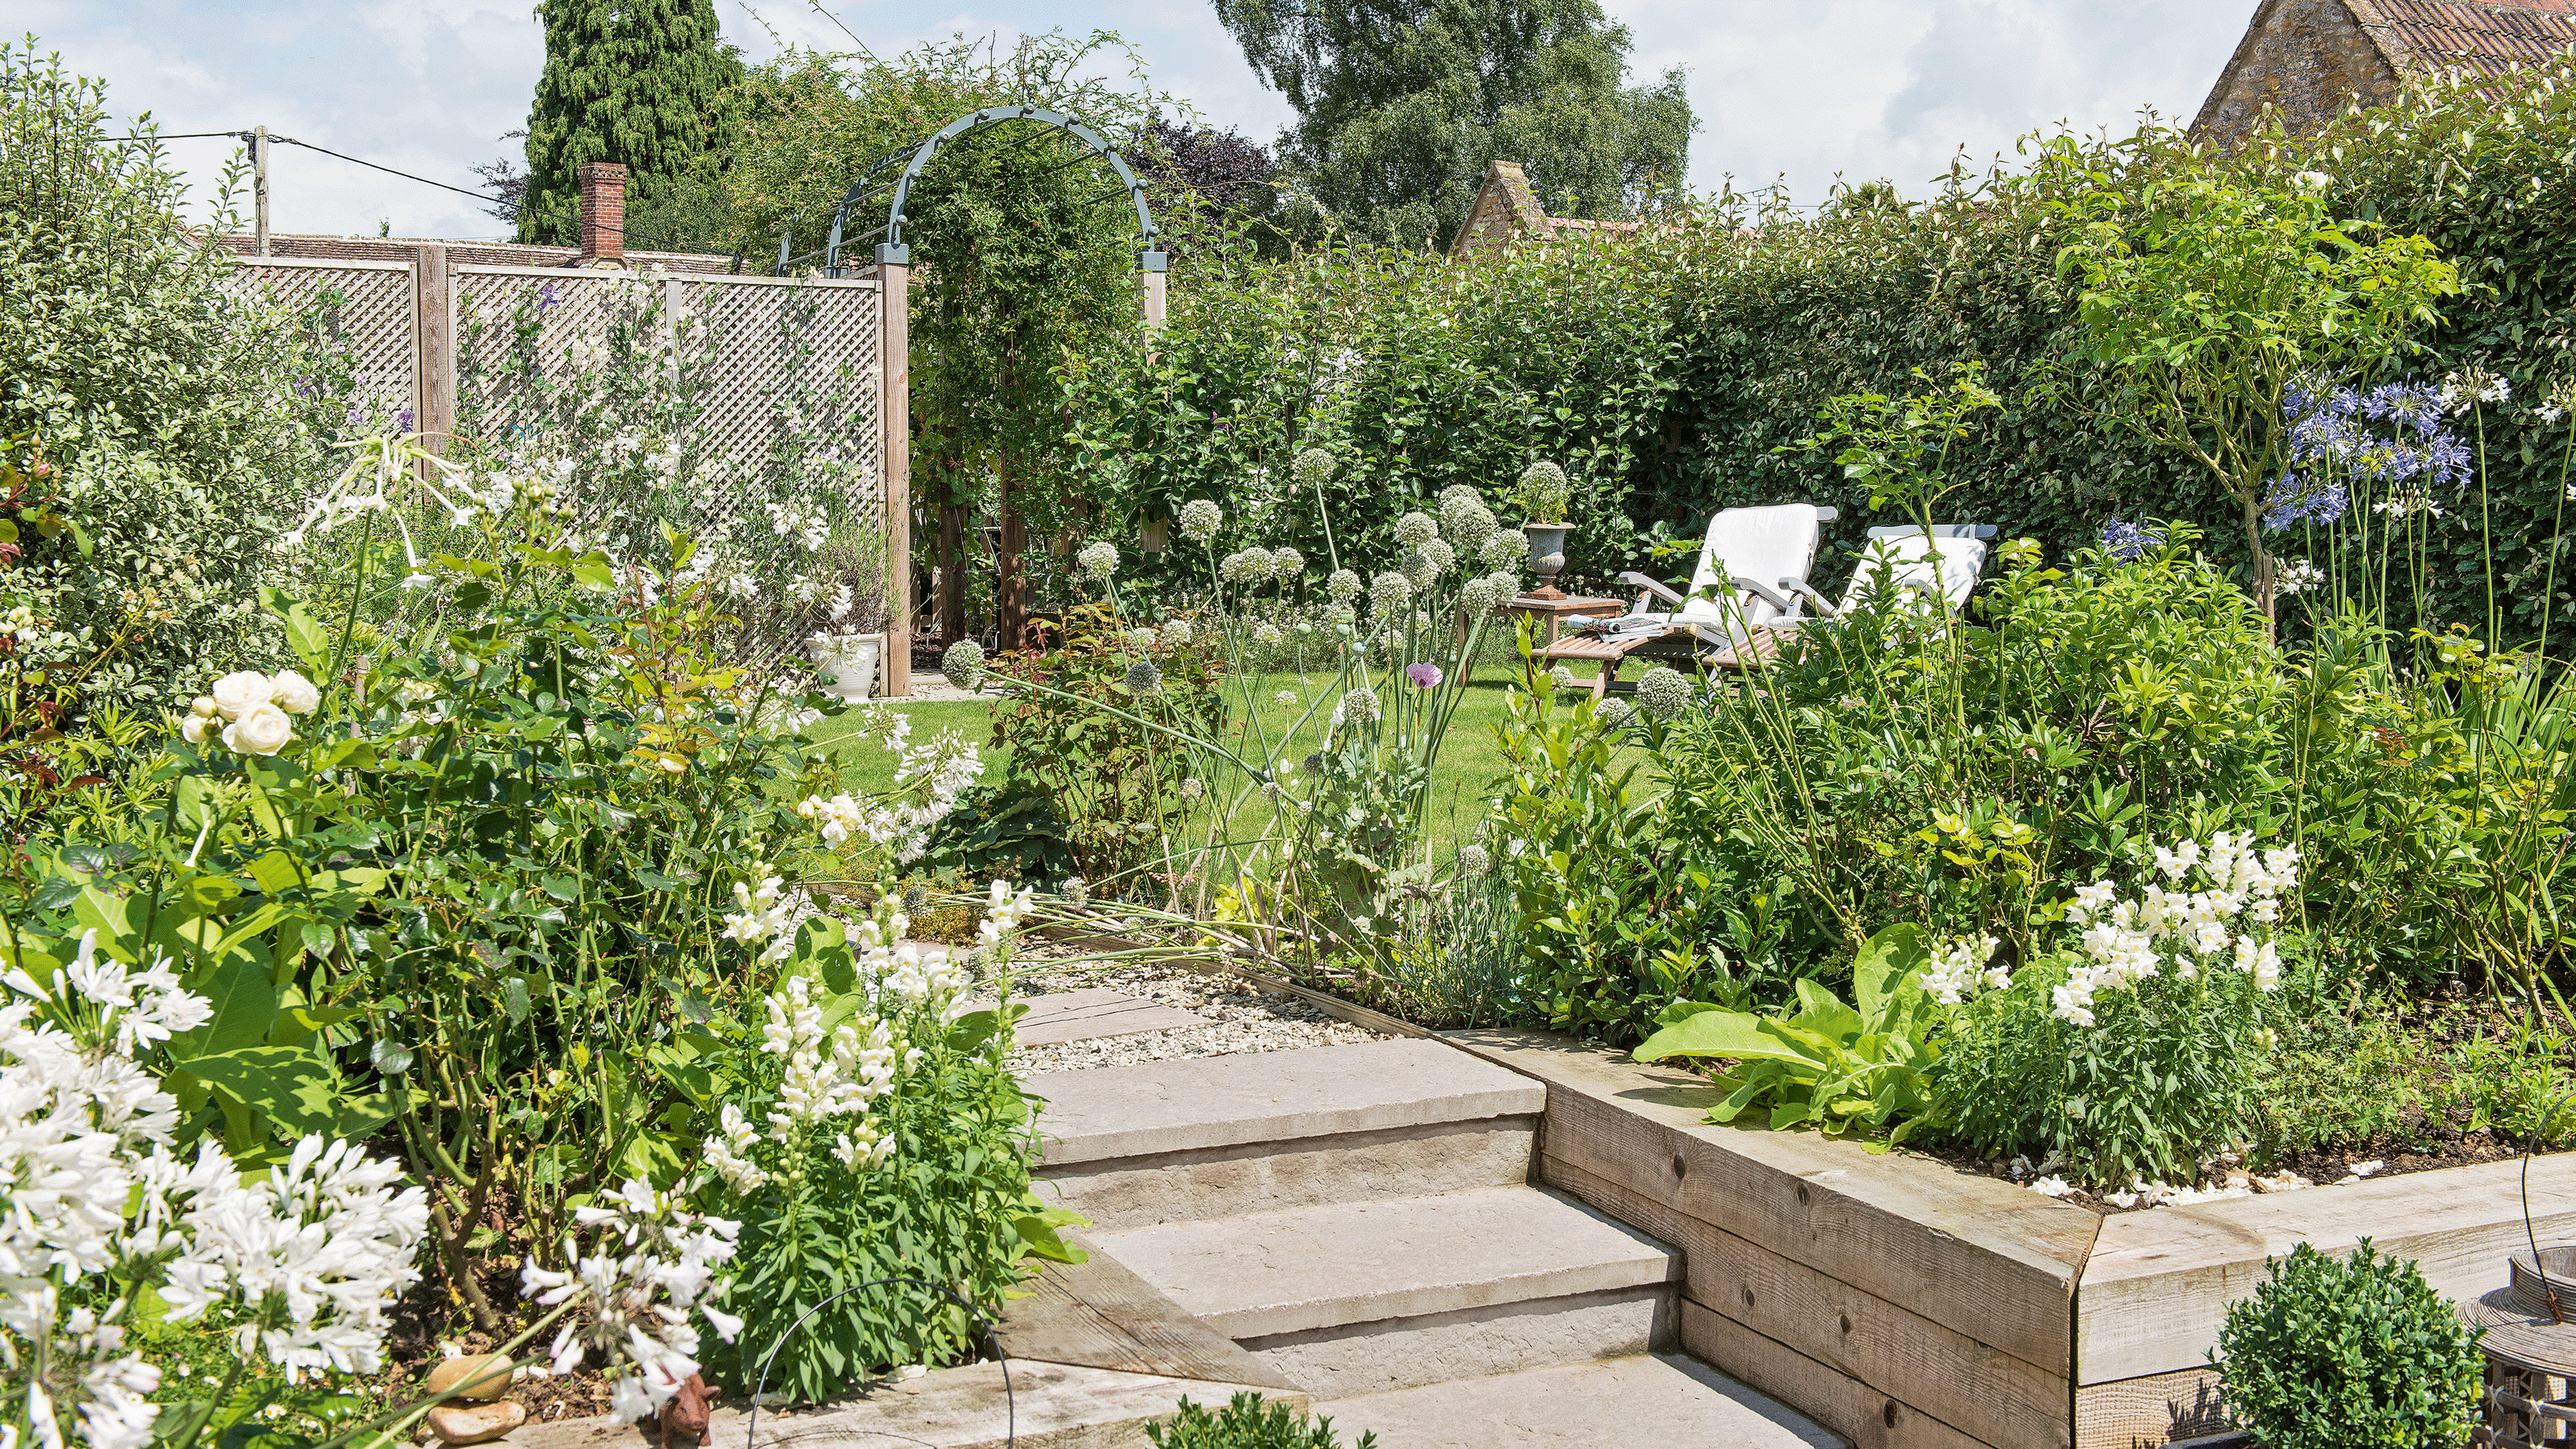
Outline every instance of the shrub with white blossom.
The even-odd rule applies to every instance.
[[[719,1371],[741,1381],[775,1348],[771,1385],[802,1401],[844,1391],[853,1378],[950,1358],[967,1347],[974,1331],[935,1296],[892,1282],[832,1297],[876,1278],[924,1278],[995,1309],[1024,1252],[1064,1255],[1054,1229],[1071,1216],[1051,1213],[1029,1193],[1031,1111],[1001,1063],[1020,1006],[973,1002],[978,976],[1006,980],[1017,932],[1035,904],[1032,891],[994,882],[970,958],[905,942],[911,922],[890,899],[849,932],[819,916],[784,934],[783,975],[746,1022],[718,1025],[697,1058],[707,1086],[695,1096],[703,1159],[713,1176],[701,1199],[740,1220],[737,1286],[721,1301],[746,1322],[738,1348],[719,1354]]]

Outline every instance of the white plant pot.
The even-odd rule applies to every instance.
[[[858,700],[875,697],[885,641],[883,633],[862,634],[817,634],[808,638],[807,648],[816,665],[834,676],[826,691],[840,698]]]

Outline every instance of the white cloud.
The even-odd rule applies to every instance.
[[[2024,134],[2063,121],[2126,130],[2144,105],[2189,119],[2242,35],[2255,0],[1818,0],[1794,5],[1768,0],[1604,0],[1635,34],[1632,68],[1642,76],[1683,65],[1701,128],[1693,143],[1691,182],[1709,190],[1731,175],[1740,190],[1780,181],[1796,202],[1820,201],[1837,175],[1853,183],[1884,178],[1919,196],[1963,146],[1980,166]]]
[[[1692,183],[1710,189],[1730,173],[1741,188],[1782,178],[1797,201],[1817,201],[1837,173],[1855,181],[1885,176],[1917,194],[1962,143],[1980,160],[2055,120],[2126,128],[2142,104],[2189,117],[2241,34],[2253,0],[1605,0],[1635,33],[1634,70],[1641,77],[1684,65],[1702,127],[1693,144]],[[264,122],[277,132],[455,186],[476,187],[469,167],[512,151],[500,134],[521,127],[544,56],[528,0],[367,0],[335,5],[259,0],[18,0],[11,28],[32,30],[76,70],[106,77],[120,118],[149,109],[167,132],[243,129]],[[1078,8],[1029,0],[987,0],[927,19],[876,0],[836,9],[858,40],[883,55],[955,33],[1116,30],[1142,50],[1157,86],[1189,99],[1206,118],[1268,143],[1291,115],[1282,98],[1260,86],[1204,0],[1092,0]],[[282,231],[448,236],[491,236],[500,227],[471,200],[306,151],[278,147],[272,171],[273,224]],[[715,0],[726,37],[757,60],[788,44],[846,50],[852,39],[805,0]],[[171,153],[208,190],[231,146],[222,141],[172,141]]]

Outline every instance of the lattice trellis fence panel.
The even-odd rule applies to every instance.
[[[635,274],[468,265],[455,268],[460,389],[481,385],[488,395],[459,403],[507,412],[512,350],[525,347],[543,374],[560,382],[582,366],[623,312],[661,302],[664,318],[692,318],[699,340],[680,345],[689,367],[703,370],[691,445],[700,474],[736,482],[733,489],[792,465],[791,449],[821,449],[850,467],[852,516],[866,516],[883,502],[883,467],[878,442],[877,310],[874,282],[701,275],[651,278]]]
[[[322,335],[340,352],[355,384],[353,404],[389,426],[415,405],[417,360],[412,269],[408,263],[346,260],[245,259],[230,271],[224,285],[235,297],[277,305],[298,316],[311,312]]]
[[[874,282],[608,272],[465,265],[454,268],[460,430],[504,446],[548,404],[535,378],[557,387],[612,364],[603,348],[619,327],[664,349],[664,367],[684,398],[671,417],[688,461],[677,487],[690,503],[701,548],[747,562],[759,586],[739,591],[766,660],[816,628],[839,628],[828,602],[841,584],[868,596],[882,591],[884,468],[880,434],[877,291]],[[842,540],[827,563],[800,549],[805,530],[788,526],[774,509],[784,500],[825,535]],[[807,598],[781,582],[823,579],[823,593]]]

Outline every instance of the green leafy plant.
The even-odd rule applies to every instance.
[[[1247,1391],[1235,1394],[1223,1409],[1215,1411],[1184,1397],[1169,1422],[1147,1422],[1144,1432],[1156,1449],[1341,1449],[1340,1437],[1332,1431],[1329,1418],[1309,1419],[1280,1404],[1266,1402],[1261,1395]],[[1351,1449],[1375,1449],[1376,1438],[1373,1432],[1363,1434]]]
[[[1532,664],[1524,663],[1531,685],[1508,696],[1508,721],[1497,730],[1506,771],[1499,783],[1501,816],[1489,859],[1510,893],[1522,1008],[1545,1026],[1623,1044],[1653,1032],[1668,1007],[1703,1001],[1742,1011],[1751,1004],[1751,983],[1736,972],[1758,970],[1772,954],[1773,905],[1764,880],[1730,870],[1716,841],[1665,824],[1683,813],[1672,797],[1651,796],[1639,772],[1666,766],[1663,725],[1649,719],[1638,749],[1622,749],[1623,734],[1591,701],[1564,707]]]
[[[1900,1143],[1919,1126],[1932,1101],[1927,1075],[1939,1057],[1932,1039],[1940,1020],[1937,1008],[1923,989],[1923,973],[1932,956],[1919,928],[1905,922],[1873,935],[1853,967],[1854,1002],[1848,1004],[1810,978],[1794,982],[1800,1009],[1795,1014],[1763,1016],[1699,1004],[1677,1006],[1665,1012],[1665,1026],[1632,1051],[1641,1063],[1684,1057],[1732,1062],[1713,1078],[1729,1095],[1708,1114],[1712,1122],[1728,1123],[1749,1109],[1765,1109],[1773,1130],[1811,1124],[1830,1137],[1858,1130],[1885,1134],[1876,1151]]]
[[[1000,678],[1042,685],[996,708],[991,744],[1011,752],[1011,792],[1046,800],[1061,819],[1079,871],[1095,888],[1130,892],[1142,884],[1131,877],[1166,857],[1191,810],[1180,784],[1200,771],[1197,753],[1174,736],[1221,736],[1228,716],[1223,638],[1182,631],[1150,631],[1150,643],[1124,637],[1115,613],[1097,604],[1071,610],[1047,648],[997,656],[991,667]],[[1140,660],[1151,662],[1152,684],[1130,678]]]
[[[2426,1449],[2465,1442],[2474,1426],[2485,1364],[2472,1332],[2449,1302],[2427,1284],[2416,1262],[2382,1257],[2365,1237],[2349,1259],[2330,1256],[2303,1242],[2285,1259],[2271,1260],[2267,1277],[2249,1297],[2229,1306],[2212,1359],[2222,1370],[2221,1396],[2228,1412],[2262,1449]]]
[[[689,1100],[701,1156],[717,1177],[700,1198],[743,1223],[731,1309],[745,1321],[736,1349],[711,1361],[724,1380],[748,1392],[763,1371],[772,1390],[809,1403],[901,1366],[950,1362],[979,1339],[970,1315],[922,1282],[948,1289],[994,1315],[1029,1252],[1066,1262],[1081,1260],[1056,1234],[1079,1216],[1046,1206],[1030,1190],[1036,1109],[1002,1065],[1021,1004],[962,1009],[971,980],[953,957],[921,957],[901,942],[908,924],[892,900],[880,901],[851,943],[838,923],[822,917],[799,926],[775,987],[757,1007],[678,1034],[648,1052],[657,1070]],[[996,888],[983,919],[982,966],[1007,980],[1012,933],[1030,905],[1029,892]]]

